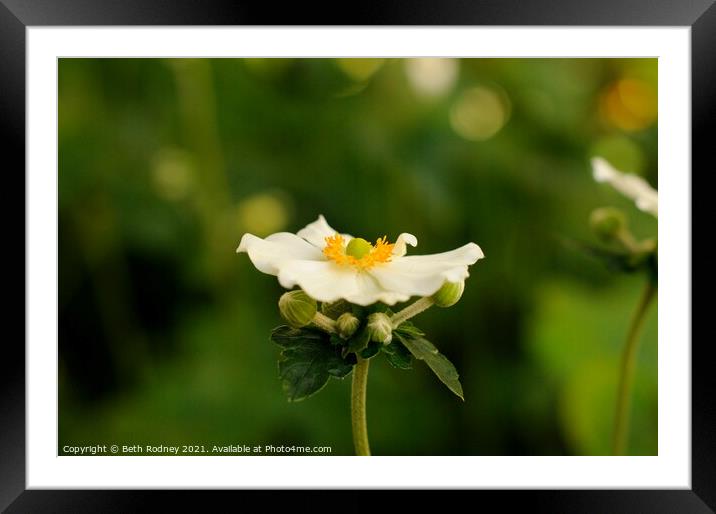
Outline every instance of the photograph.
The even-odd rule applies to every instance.
[[[689,171],[659,168],[659,58],[460,58],[452,57],[268,58],[177,58],[61,57],[57,59],[57,456],[116,456],[659,456],[658,178]]]

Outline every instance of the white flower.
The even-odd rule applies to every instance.
[[[598,182],[607,182],[615,189],[629,198],[635,201],[637,207],[642,210],[658,217],[658,194],[656,190],[651,187],[647,181],[637,175],[620,172],[613,167],[604,159],[598,157],[592,159],[593,177]]]
[[[314,299],[325,302],[331,302],[342,299],[352,303],[365,306],[379,301],[389,305],[408,300],[412,296],[431,296],[446,282],[461,282],[469,276],[467,267],[485,256],[478,245],[470,243],[449,252],[420,256],[406,256],[406,245],[417,246],[417,237],[407,233],[400,234],[395,243],[390,245],[384,236],[373,245],[362,239],[339,233],[330,227],[322,215],[317,220],[294,234],[285,232],[275,233],[263,239],[247,233],[242,238],[237,252],[246,252],[258,271],[277,276],[280,284],[289,289],[298,286]]]

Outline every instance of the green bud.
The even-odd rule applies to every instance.
[[[350,312],[346,312],[341,314],[336,321],[336,328],[340,337],[344,339],[350,338],[355,332],[358,328],[360,324],[360,320]]]
[[[455,305],[460,299],[464,290],[464,281],[455,283],[446,281],[443,285],[431,298],[436,306],[446,308]]]
[[[377,312],[368,316],[367,330],[371,341],[373,341],[385,344],[389,344],[392,340],[392,324],[389,317],[384,313]]]
[[[611,207],[602,207],[594,210],[590,216],[590,224],[592,229],[598,237],[605,241],[610,241],[616,239],[621,232],[627,227],[626,218],[621,210]]]
[[[286,322],[291,326],[295,328],[300,328],[309,324],[313,319],[317,311],[317,305],[316,301],[301,290],[295,290],[284,293],[280,298],[278,303],[281,315]]]
[[[346,254],[355,257],[357,260],[368,254],[373,248],[373,247],[369,242],[364,239],[360,238],[352,238],[346,247]]]

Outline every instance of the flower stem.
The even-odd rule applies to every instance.
[[[316,312],[315,316],[311,322],[319,328],[329,333],[336,333],[336,328],[334,320],[325,315],[320,312]]]
[[[370,450],[367,430],[366,409],[366,403],[367,381],[369,366],[369,360],[359,357],[353,371],[351,406],[352,429],[355,451],[357,456],[370,456]]]
[[[390,319],[394,329],[396,328],[401,324],[407,320],[426,310],[434,304],[433,300],[429,297],[423,297],[412,304],[406,307],[397,313],[395,313]]]
[[[649,305],[654,298],[657,288],[655,283],[649,278],[636,310],[633,315],[623,350],[621,359],[619,380],[613,436],[613,455],[623,455],[625,450],[629,428],[629,413],[637,350],[640,335]]]

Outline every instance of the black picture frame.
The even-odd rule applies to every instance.
[[[603,0],[599,2],[583,0],[442,0],[439,4],[428,0],[368,2],[327,6],[300,3],[277,6],[266,2],[177,0],[0,0],[0,125],[7,192],[12,176],[19,185],[6,195],[25,199],[17,191],[25,191],[25,63],[26,26],[97,25],[458,25],[691,26],[692,120],[692,169],[716,170],[716,162],[710,137],[716,124],[716,6],[713,0]],[[474,494],[500,502],[501,508],[523,506],[539,512],[713,512],[716,508],[716,444],[714,414],[715,383],[708,351],[713,342],[709,337],[692,340],[692,489],[688,490],[479,491],[450,494]],[[99,491],[25,490],[25,338],[5,337],[0,365],[0,508],[12,512],[128,512],[154,510],[153,504],[167,505],[180,502],[185,508],[204,507],[207,496],[171,491]],[[336,505],[351,505],[353,509],[371,502],[370,495],[355,491],[322,493],[322,504],[335,503],[324,494],[344,495]],[[22,244],[19,233],[6,257],[25,271],[24,223]],[[6,319],[19,320],[26,303],[13,298],[6,306]],[[256,501],[268,500],[269,491],[234,491],[222,495],[243,494]],[[13,224],[18,211],[6,209],[6,227]],[[416,492],[412,497],[422,502],[423,492]],[[692,206],[692,219],[701,222]]]

